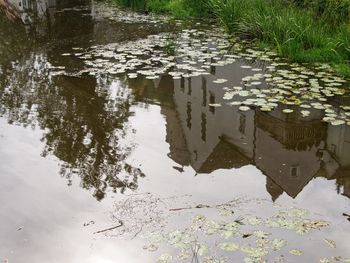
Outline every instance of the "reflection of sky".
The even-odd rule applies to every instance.
[[[0,187],[0,216],[1,220],[0,231],[3,237],[0,242],[0,256],[9,258],[11,262],[82,262],[89,262],[153,262],[157,253],[149,253],[142,250],[142,243],[137,239],[132,241],[128,239],[108,238],[103,235],[92,235],[94,231],[110,227],[114,224],[109,220],[115,198],[110,195],[98,203],[87,190],[78,187],[79,180],[73,180],[73,185],[68,188],[66,180],[60,178],[58,160],[54,157],[40,158],[41,150],[44,146],[40,142],[41,132],[10,125],[1,120],[0,156],[1,160],[0,165],[2,183]],[[151,106],[147,109],[134,107],[135,116],[131,118],[131,125],[137,132],[125,140],[132,139],[137,146],[130,158],[131,162],[142,163],[142,170],[148,175],[140,184],[138,192],[150,192],[157,196],[191,195],[190,201],[194,204],[217,204],[242,196],[248,196],[252,198],[270,198],[265,188],[266,178],[261,172],[251,165],[229,170],[218,170],[209,175],[195,175],[195,171],[187,166],[182,174],[172,167],[177,165],[167,156],[170,147],[165,141],[166,132],[165,121],[158,106]],[[350,238],[345,234],[350,232],[350,225],[340,214],[350,210],[348,199],[336,193],[334,183],[320,178],[310,182],[301,194],[294,201],[284,193],[276,203],[307,208],[334,222],[335,227],[325,231],[326,237],[337,241],[336,254],[344,255],[349,250]],[[306,243],[303,249],[308,251],[309,258],[320,258],[312,248],[318,241]],[[252,203],[245,209],[251,213],[265,213],[260,207]],[[92,220],[96,222],[93,226],[83,227],[83,224]],[[325,250],[326,255],[335,252]],[[318,240],[322,243],[322,235]],[[20,152],[22,158],[17,158]],[[20,226],[24,229],[17,231]],[[190,219],[185,217],[186,223]]]
[[[182,174],[170,167],[177,166],[171,159],[163,157],[169,152],[169,145],[163,141],[159,142],[159,138],[165,138],[166,134],[165,125],[165,121],[160,115],[159,108],[154,106],[147,110],[136,110],[136,115],[132,120],[138,131],[136,141],[139,145],[131,158],[135,158],[143,163],[143,170],[148,176],[146,181],[141,184],[139,190],[143,192],[155,192],[162,196],[183,195],[191,195],[191,199],[194,204],[219,204],[240,196],[247,196],[250,198],[261,198],[270,200],[270,196],[266,191],[265,185],[266,181],[266,177],[257,169],[252,165],[245,166],[239,169],[223,170],[217,170],[209,175],[199,175],[195,176],[195,171],[191,168],[187,167]],[[337,241],[337,252],[325,250],[325,253],[329,253],[346,255],[350,250],[350,238],[347,233],[350,231],[350,225],[346,218],[341,215],[345,212],[350,213],[350,203],[347,197],[337,194],[335,182],[327,180],[323,178],[316,178],[310,182],[296,199],[292,199],[284,193],[277,201],[277,205],[290,206],[294,206],[308,209],[320,217],[333,222],[334,227],[324,232],[325,236],[321,237],[318,242],[323,242],[321,238],[329,238]],[[310,243],[308,253],[311,259],[319,258],[318,251],[314,251],[314,247],[315,243]],[[247,208],[252,213],[265,214],[259,206],[253,205]],[[151,129],[156,126],[162,129]],[[159,160],[155,166],[155,161],[151,160]],[[146,118],[152,120],[145,122]]]
[[[128,246],[113,240],[106,239],[102,235],[98,236],[91,234],[95,231],[110,227],[113,223],[109,219],[113,199],[107,198],[101,202],[97,202],[89,192],[79,187],[79,180],[74,181],[72,186],[68,187],[67,181],[59,177],[59,167],[57,159],[53,157],[47,158],[39,157],[43,146],[40,142],[41,132],[15,126],[7,125],[1,118],[0,127],[0,169],[1,173],[0,196],[1,203],[0,208],[0,260],[7,258],[11,262],[82,262],[82,258],[86,262],[131,262],[135,254],[142,252],[141,246]],[[82,226],[92,220],[96,223],[87,227]],[[17,158],[20,152],[22,158]]]

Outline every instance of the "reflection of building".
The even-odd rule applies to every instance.
[[[7,13],[11,14],[13,18],[17,18],[21,19],[24,24],[31,24],[35,17],[43,17],[47,15],[50,9],[56,6],[56,0],[0,0],[0,4],[7,10]]]
[[[324,176],[330,179],[336,179],[338,185],[342,185],[342,190],[340,186],[337,190],[350,198],[350,126],[336,126],[328,125],[328,134],[326,142],[326,146],[322,153],[322,165]]]
[[[318,171],[320,167],[320,159],[318,155],[318,147],[321,141],[325,136],[325,126],[318,122],[309,121],[307,122],[288,122],[285,115],[280,115],[275,111],[268,114],[261,112],[257,112],[256,125],[256,156],[261,157],[255,159],[256,166],[260,169],[276,184],[283,189],[286,193],[292,197],[296,197],[314,176]],[[267,188],[271,187],[272,183],[268,183]]]
[[[175,106],[162,107],[162,112],[165,116],[167,123],[167,141],[170,146],[169,156],[181,166],[192,166],[197,173],[209,173],[218,169],[225,169],[238,168],[252,163],[267,176],[266,188],[275,201],[284,191],[294,199],[312,179],[318,176],[335,179],[340,191],[345,195],[350,196],[350,178],[349,174],[350,160],[350,136],[349,127],[332,127],[318,121],[321,117],[320,112],[315,110],[308,118],[301,118],[297,112],[287,115],[277,110],[268,113],[257,110],[244,112],[239,111],[237,106],[228,106],[223,99],[224,91],[212,82],[214,78],[210,76],[189,79],[161,81],[157,89],[162,91],[165,87],[174,86],[172,93],[169,89],[168,101],[172,98]],[[215,69],[216,78],[226,78],[235,81],[234,86],[240,85],[242,71],[239,64]],[[213,107],[209,105],[221,103],[222,107]]]
[[[182,128],[187,143],[191,166],[199,173],[207,173],[220,168],[227,168],[240,167],[249,163],[249,159],[253,157],[252,145],[254,125],[249,120],[254,119],[254,112],[251,111],[239,113],[232,108],[227,106],[219,107],[213,107],[209,105],[221,102],[224,94],[223,90],[218,88],[213,82],[212,84],[213,76],[177,81],[176,83],[177,87],[174,91],[174,99],[177,111],[182,124]],[[237,72],[236,80],[240,80],[239,72],[240,67],[236,64],[225,68],[217,73],[218,78],[223,77],[231,72]]]

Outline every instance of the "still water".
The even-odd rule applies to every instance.
[[[177,78],[164,74],[154,79],[143,77],[129,78],[124,74],[69,74],[87,69],[85,63],[77,57],[62,54],[83,53],[100,45],[141,42],[149,36],[174,30],[174,23],[162,22],[156,23],[146,16],[135,17],[131,14],[95,1],[49,1],[44,16],[38,22],[24,23],[10,21],[3,11],[0,15],[0,262],[36,262],[155,262],[163,252],[174,254],[174,249],[162,245],[156,252],[145,248],[146,241],[142,237],[143,232],[164,229],[181,229],[199,213],[214,218],[218,215],[213,207],[236,200],[235,213],[264,217],[272,216],[274,209],[294,207],[307,210],[315,217],[329,222],[329,226],[323,229],[313,229],[311,235],[301,237],[290,232],[276,230],[278,234],[288,241],[289,247],[275,255],[263,257],[270,262],[318,262],[323,258],[344,263],[350,255],[350,125],[333,125],[322,121],[323,114],[313,109],[307,119],[294,112],[286,115],[281,109],[263,111],[254,108],[246,112],[224,102],[225,88],[212,83],[216,79],[225,79],[237,87],[248,74],[244,59],[219,67],[211,66],[209,75]],[[173,254],[173,262],[225,262],[199,258],[185,258],[181,260]],[[329,100],[331,105],[350,105],[350,98],[346,95]],[[231,255],[227,251],[224,257],[243,263],[243,254]],[[103,230],[117,226],[121,220],[123,226],[107,231]],[[303,255],[289,252],[293,249],[301,250]],[[249,233],[238,243],[249,241]],[[168,262],[164,255],[159,262]]]

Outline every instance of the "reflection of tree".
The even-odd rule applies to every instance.
[[[109,83],[102,83],[102,89],[93,77],[69,77],[65,76],[55,77],[50,76],[50,70],[45,66],[47,62],[44,55],[34,55],[26,61],[14,68],[11,75],[7,76],[0,91],[0,113],[12,123],[35,126],[39,125],[45,132],[42,140],[46,145],[42,156],[53,154],[62,161],[61,175],[65,177],[71,182],[74,176],[79,176],[81,180],[81,186],[87,189],[93,189],[95,197],[100,200],[104,197],[108,189],[124,192],[127,188],[136,190],[139,178],[144,176],[140,170],[126,163],[126,159],[132,150],[130,146],[122,147],[120,141],[125,131],[130,109],[130,99],[128,95],[123,97],[111,98],[108,93]],[[126,93],[127,87],[119,86],[122,92]]]
[[[33,43],[32,39],[28,39],[28,37],[25,33],[25,29],[10,21],[7,18],[2,12],[0,7],[0,64],[3,65],[9,63],[9,61],[16,59],[20,57],[24,54]]]
[[[61,173],[70,180],[75,172],[82,178],[82,186],[85,188],[94,188],[96,198],[102,199],[107,187],[112,187],[114,191],[119,188],[123,193],[126,188],[135,189],[137,186],[137,180],[138,176],[143,176],[140,170],[132,167],[125,163],[125,160],[131,151],[130,147],[120,148],[119,141],[123,134],[124,124],[128,119],[130,106],[128,98],[123,101],[114,101],[112,106],[104,96],[98,96],[95,92],[96,81],[91,78],[73,78],[61,77],[56,84],[65,87],[58,90],[58,95],[62,98],[48,105],[44,105],[38,109],[39,119],[44,124],[43,128],[50,130],[45,135],[46,147],[43,155],[51,152],[67,164],[62,168]],[[123,175],[125,179],[122,179],[117,175]]]

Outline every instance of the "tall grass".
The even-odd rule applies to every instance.
[[[299,7],[312,11],[314,15],[325,22],[334,26],[338,25],[342,23],[346,23],[350,21],[350,0],[283,0],[294,4]]]
[[[211,11],[209,8],[209,0],[113,0],[124,6],[132,8],[139,11],[148,11],[156,13],[168,13],[172,15],[177,18],[200,17],[207,16],[211,16]]]
[[[333,17],[333,23],[326,23],[324,18],[316,18],[312,10],[300,8],[291,3],[279,0],[209,0],[215,15],[227,29],[231,33],[258,40],[271,46],[275,47],[279,54],[295,61],[310,62],[326,62],[342,64],[342,72],[346,72],[344,66],[349,65],[350,57],[350,28],[348,20],[344,18],[341,22]],[[339,0],[328,0],[331,1],[341,1]]]
[[[149,0],[116,0],[114,1],[123,6],[129,7],[135,10],[141,11],[142,10],[146,10],[147,5],[148,1]]]

